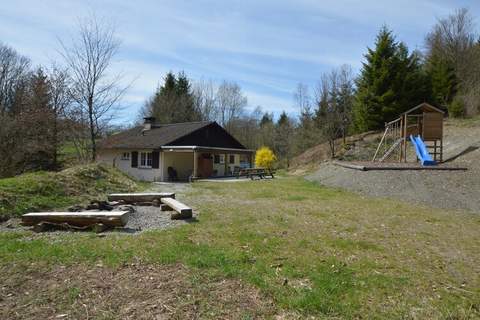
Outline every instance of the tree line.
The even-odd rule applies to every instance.
[[[57,62],[53,62],[48,66],[32,67],[31,61],[6,44],[0,43],[0,177],[12,176],[26,171],[39,170],[56,170],[62,166],[61,153],[67,147],[73,149],[79,161],[93,161],[96,156],[96,141],[108,130],[110,122],[119,108],[121,98],[128,86],[121,86],[121,75],[110,74],[111,63],[121,43],[115,38],[114,28],[105,23],[101,23],[94,16],[80,22],[77,33],[68,41],[60,41],[58,50],[62,58]]]

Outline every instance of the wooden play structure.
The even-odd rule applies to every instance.
[[[385,162],[407,162],[407,147],[411,136],[415,137],[418,136],[422,139],[428,152],[432,157],[435,162],[443,162],[443,126],[444,112],[441,110],[427,103],[423,103],[401,114],[399,118],[385,124],[385,131],[375,153],[372,161]]]

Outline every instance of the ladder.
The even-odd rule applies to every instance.
[[[403,137],[398,139],[394,142],[394,143],[387,151],[379,160],[379,162],[382,162],[386,160],[401,143],[402,143],[404,139]]]
[[[385,130],[380,142],[377,147],[374,155],[372,160],[373,162],[377,161],[382,162],[388,159],[402,144],[404,140],[403,133],[403,125],[402,120],[403,119],[399,118],[395,120],[385,124]],[[382,154],[384,155],[377,160],[377,157],[381,155]],[[400,148],[400,158],[402,151]]]

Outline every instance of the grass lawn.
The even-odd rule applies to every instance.
[[[125,311],[125,301],[137,301],[140,305],[150,297],[159,294],[155,302],[164,301],[164,312],[175,318],[190,318],[192,312],[200,318],[302,318],[309,316],[325,319],[367,318],[372,319],[471,319],[480,317],[480,215],[445,211],[406,204],[391,200],[366,198],[353,194],[320,186],[295,177],[282,177],[274,180],[227,183],[196,182],[189,192],[179,197],[199,211],[198,222],[166,231],[152,231],[134,235],[110,234],[102,238],[90,233],[34,234],[27,232],[0,232],[0,282],[4,284],[0,292],[0,318],[15,318],[14,312],[22,312],[22,306],[27,305],[35,311],[31,316],[66,314],[74,318],[84,318],[86,309],[91,318],[119,318]],[[98,274],[103,279],[110,279],[110,287],[104,288],[91,281]],[[139,289],[140,275],[148,277],[144,289]],[[123,284],[135,289],[120,289]],[[43,282],[52,277],[59,281]],[[144,307],[144,316],[150,311]]]

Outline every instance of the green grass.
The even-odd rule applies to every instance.
[[[19,270],[34,263],[40,268],[81,264],[94,265],[100,263],[113,269],[136,260],[146,264],[166,264],[181,263],[191,268],[192,276],[208,281],[229,278],[240,279],[260,289],[263,295],[273,300],[278,314],[283,311],[334,319],[342,318],[397,319],[412,318],[427,319],[465,319],[479,317],[480,301],[480,239],[478,235],[480,217],[476,215],[456,213],[405,204],[388,200],[365,198],[338,190],[326,188],[297,178],[285,177],[273,180],[230,183],[194,183],[192,193],[179,196],[184,201],[200,210],[199,222],[164,231],[152,231],[133,236],[116,234],[101,238],[89,233],[68,233],[58,236],[46,234],[35,235],[29,232],[0,233],[0,265],[13,266]],[[73,288],[68,291],[73,300],[82,288]]]
[[[98,198],[103,197],[106,193],[116,191],[130,191],[140,188],[138,184],[116,170],[105,166],[92,164],[92,165],[77,166],[58,172],[38,172],[25,174],[12,178],[0,179],[0,218],[4,219],[10,217],[17,216],[30,211],[47,210],[66,207],[75,203],[82,202],[92,198]]]

